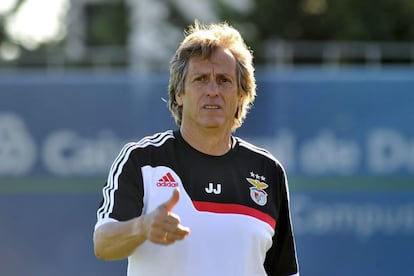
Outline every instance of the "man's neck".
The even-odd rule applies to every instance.
[[[180,132],[184,140],[194,148],[199,151],[206,154],[217,156],[223,155],[231,149],[232,145],[231,132],[225,133],[221,131],[210,129],[212,130],[207,129],[203,131],[199,131],[189,130],[184,127],[180,127]]]

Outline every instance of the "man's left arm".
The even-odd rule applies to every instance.
[[[292,226],[290,211],[289,192],[288,185],[284,170],[282,169],[280,173],[281,184],[280,189],[279,214],[275,231],[273,238],[273,244],[266,257],[265,264],[265,269],[269,276],[282,276],[299,275],[299,271],[297,258],[295,241]]]

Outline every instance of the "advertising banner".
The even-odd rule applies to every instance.
[[[298,70],[291,72],[258,72],[258,97],[242,128],[235,133],[252,142],[269,149],[284,165],[291,175],[352,175],[357,174],[414,175],[414,73],[409,71],[391,72],[352,71],[330,72],[306,70]],[[95,175],[104,174],[123,144],[164,129],[177,127],[166,105],[168,82],[167,74],[153,75],[139,78],[128,73],[108,74],[91,74],[72,73],[59,76],[47,76],[35,74],[0,77],[0,175],[26,176],[31,175]]]

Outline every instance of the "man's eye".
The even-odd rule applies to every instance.
[[[204,76],[201,76],[197,77],[193,80],[196,82],[202,82],[206,81],[207,78]]]
[[[218,81],[218,82],[223,84],[226,83],[231,83],[231,80],[227,78],[220,78]]]

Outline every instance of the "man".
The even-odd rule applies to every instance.
[[[202,25],[197,22],[187,30],[185,38],[176,51],[170,66],[169,107],[179,128],[143,138],[138,142],[125,145],[111,167],[107,182],[103,189],[103,200],[98,210],[94,236],[95,255],[102,260],[114,260],[128,258],[128,275],[247,275],[298,275],[297,259],[290,217],[288,188],[284,169],[278,161],[267,151],[250,144],[232,134],[241,125],[256,96],[256,87],[251,53],[237,30],[225,23]]]

